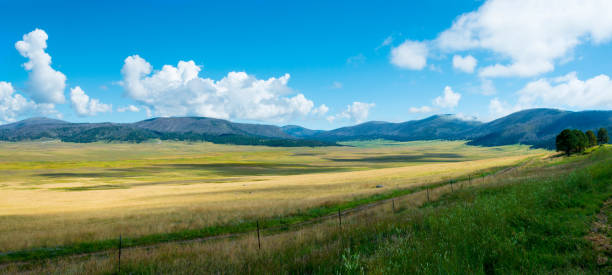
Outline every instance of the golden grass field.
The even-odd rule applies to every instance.
[[[480,147],[468,146],[459,141],[399,142],[374,141],[346,143],[349,147],[301,148],[278,148],[255,146],[239,146],[176,142],[129,144],[78,144],[46,142],[0,143],[0,252],[46,246],[53,246],[116,238],[119,233],[125,236],[132,237],[204,227],[256,217],[263,218],[293,213],[309,208],[351,200],[391,190],[416,186],[442,181],[486,169],[515,164],[531,156],[545,154],[544,150],[530,150],[526,146]]]

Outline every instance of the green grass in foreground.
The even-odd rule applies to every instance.
[[[594,214],[598,212],[603,202],[612,195],[612,149],[600,149],[587,156],[572,157],[554,170],[537,170],[528,178],[511,178],[495,186],[464,189],[446,196],[440,200],[422,207],[384,216],[372,216],[339,230],[330,230],[324,237],[303,242],[287,243],[281,247],[270,247],[262,253],[250,254],[233,261],[223,261],[221,256],[204,257],[179,251],[156,258],[129,262],[122,266],[122,273],[234,273],[265,274],[269,273],[304,274],[359,274],[363,273],[386,274],[549,274],[594,274],[610,272],[610,266],[597,266],[592,246],[586,239]]]
[[[396,189],[366,197],[358,198],[350,201],[311,208],[288,215],[259,220],[261,228],[270,231],[284,231],[289,230],[291,225],[309,221],[342,211],[364,205],[421,191],[427,188],[433,188],[445,185],[450,183],[467,179],[467,175],[457,179],[406,189]],[[124,237],[122,243],[124,247],[143,246],[167,242],[191,240],[215,236],[248,232],[256,229],[257,218],[248,218],[239,221],[197,229],[192,229],[159,234],[153,234],[134,238]],[[51,247],[44,247],[22,250],[5,253],[0,253],[0,263],[15,261],[24,261],[39,260],[62,256],[97,252],[116,248],[118,243],[116,239],[84,242],[61,246]],[[480,171],[469,176],[473,178],[488,176],[507,167],[497,167]]]
[[[595,152],[583,161],[590,164],[565,176],[559,176],[550,180],[541,179],[523,180],[515,184],[481,188],[453,193],[437,203],[409,215],[411,222],[403,224],[388,223],[381,226],[377,232],[367,232],[353,236],[358,243],[345,250],[343,260],[339,266],[348,273],[364,270],[375,273],[413,274],[474,273],[484,274],[505,273],[598,273],[602,271],[596,266],[592,246],[583,238],[588,233],[593,216],[599,209],[603,201],[612,196],[612,152],[608,150]]]
[[[434,212],[425,210],[426,214],[421,220],[401,229],[399,234],[408,236],[392,242],[386,241],[376,246],[370,254],[372,262],[367,266],[369,270],[391,273],[551,273],[598,273],[591,246],[584,238],[590,227],[592,217],[599,209],[603,201],[611,196],[612,162],[608,160],[571,174],[565,179],[527,181],[516,185],[480,189],[473,193],[460,192],[441,202]]]

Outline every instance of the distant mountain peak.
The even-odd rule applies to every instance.
[[[357,125],[375,125],[391,123],[393,122],[379,121],[368,121],[367,122],[363,122],[363,123]]]
[[[551,108],[533,108],[531,109],[527,109],[518,111],[511,114],[508,116],[514,115],[533,114],[540,114],[544,113],[553,114],[567,113],[571,113],[572,111],[563,110]]]
[[[62,120],[43,117],[33,117],[31,118],[26,119],[19,121],[3,125],[0,125],[0,128],[9,129],[15,129],[32,126],[55,125],[64,124],[68,124],[70,123]]]
[[[456,114],[452,114],[454,115],[450,115],[455,119],[456,119],[464,121],[469,121],[467,122],[474,121],[481,121],[475,116],[464,115]]]
[[[421,120],[429,120],[442,119],[446,119],[453,118],[454,115],[452,114],[436,114],[432,115]]]

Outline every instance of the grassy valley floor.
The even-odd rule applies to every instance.
[[[448,180],[515,164],[545,151],[528,149],[522,145],[487,148],[468,146],[461,142],[398,142],[375,141],[354,143],[349,147],[304,148],[282,148],[218,145],[206,143],[91,144],[43,143],[0,143],[0,172],[3,176],[0,183],[0,253],[41,248],[53,251],[59,246],[86,246],[78,251],[103,249],[101,243],[113,241],[121,234],[128,239],[184,239],[253,229],[255,219],[269,219],[313,213],[317,216],[333,211],[335,207],[376,196],[382,196]]]
[[[590,236],[593,222],[603,222],[600,210],[603,204],[612,194],[612,148],[599,148],[588,154],[566,158],[532,158],[528,164],[482,180],[458,181],[453,187],[447,184],[428,191],[423,190],[395,199],[392,206],[388,203],[345,217],[340,227],[335,219],[289,231],[262,230],[262,248],[258,249],[257,236],[252,234],[233,239],[187,243],[169,243],[150,248],[134,248],[123,251],[121,272],[136,274],[161,273],[247,273],[251,274],[272,273],[333,273],[346,274],[369,273],[399,274],[468,273],[488,274],[529,273],[563,273],[592,274],[610,272],[609,251],[598,249]],[[79,256],[55,258],[23,264],[6,264],[2,266],[4,272],[49,273],[114,273],[118,271],[117,254],[114,250],[92,256]]]

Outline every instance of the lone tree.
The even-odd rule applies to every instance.
[[[557,151],[563,151],[568,157],[572,153],[583,152],[589,145],[589,141],[586,134],[579,130],[574,130],[564,129],[556,138],[556,145]]]
[[[597,143],[600,145],[606,144],[609,142],[609,138],[607,130],[605,128],[601,128],[598,130],[597,137]]]
[[[589,130],[585,133],[588,139],[588,147],[592,147],[597,145],[597,138],[595,134],[592,130]]]
[[[588,146],[588,138],[585,133],[580,130],[576,129],[573,130],[573,131],[576,137],[576,142],[574,145],[574,151],[577,152],[584,152],[585,150]]]
[[[566,153],[565,154],[569,156],[571,154],[572,150],[572,140],[575,140],[575,136],[573,132],[568,129],[564,129],[561,133],[557,135],[556,140],[556,147],[557,151],[561,151]]]

